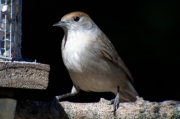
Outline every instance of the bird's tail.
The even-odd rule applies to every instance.
[[[125,102],[132,102],[136,101],[136,96],[138,96],[138,94],[134,88],[131,84],[132,83],[128,83],[127,87],[123,90],[120,90],[120,101]]]

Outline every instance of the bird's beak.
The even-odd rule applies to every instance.
[[[61,21],[59,22],[54,24],[53,26],[62,27],[67,25],[67,23],[63,21]]]

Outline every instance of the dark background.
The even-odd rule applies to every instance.
[[[61,28],[53,27],[53,24],[59,21],[61,17],[70,12],[77,11],[83,11],[90,15],[93,20],[106,35],[107,35],[114,45],[116,49],[134,77],[135,87],[140,96],[147,100],[153,101],[174,100],[180,100],[179,70],[180,64],[180,16],[179,18],[180,10],[180,0],[151,0],[143,1],[133,0],[135,1],[124,0],[116,2],[114,1],[103,1],[81,0],[76,1],[48,0],[29,0],[23,1],[22,18],[22,57],[36,60],[41,63],[49,64],[51,68],[49,79],[49,86],[46,91],[34,90],[24,90],[15,92],[17,98],[26,98],[38,100],[51,100],[56,95],[62,94],[70,92],[72,85],[72,83],[68,73],[64,66],[61,56],[61,41],[64,33]],[[82,91],[74,97],[64,99],[64,100],[80,102],[86,102],[99,101],[99,97],[105,97],[106,99],[110,99],[114,98],[114,95],[110,93],[87,93]]]

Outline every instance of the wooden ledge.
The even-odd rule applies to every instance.
[[[49,76],[50,66],[46,64],[42,64],[34,62],[21,62],[15,61],[13,62],[7,61],[3,62],[0,62],[0,87],[12,88],[16,88],[33,89],[39,89],[44,90],[47,88],[49,79],[48,80]]]
[[[139,97],[136,98],[138,99],[134,102],[128,102],[120,103],[119,107],[116,112],[116,116],[113,115],[113,105],[107,105],[108,100],[106,100],[102,98],[99,102],[89,103],[76,103],[65,101],[59,103],[58,99],[54,99],[48,102],[43,101],[27,100],[19,100],[17,101],[17,105],[15,117],[14,119],[67,119],[180,119],[180,102],[171,100],[167,101],[159,102],[150,102]]]

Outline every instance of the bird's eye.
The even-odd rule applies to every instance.
[[[80,18],[81,17],[76,16],[75,18],[74,16],[74,21],[78,22]]]

